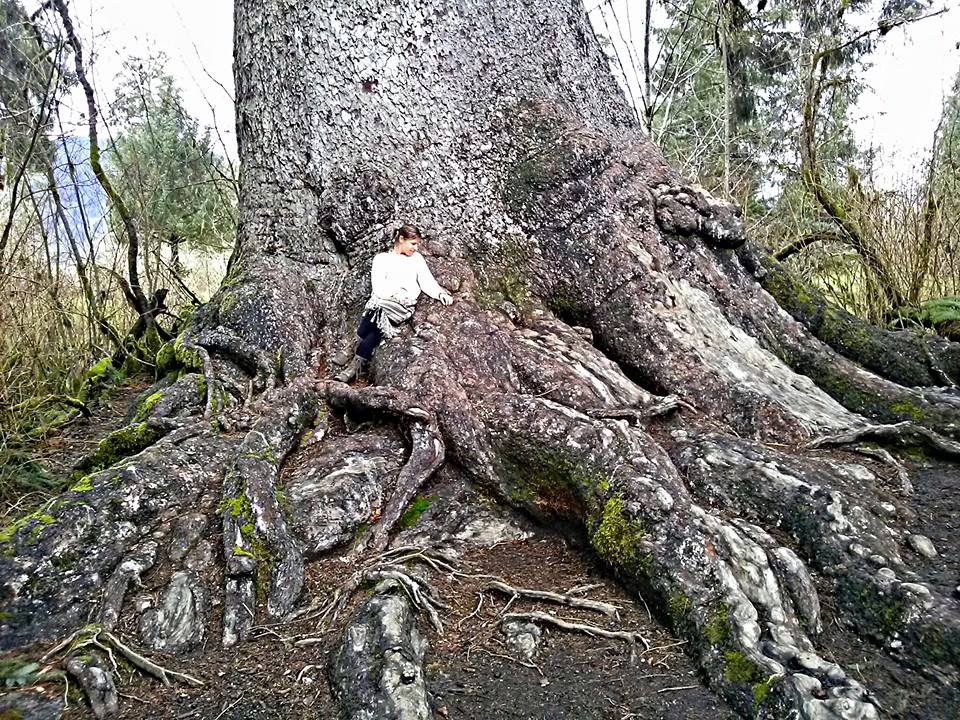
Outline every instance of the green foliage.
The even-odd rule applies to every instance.
[[[855,14],[865,9],[868,3],[853,1],[839,17],[834,4],[821,0],[790,0],[768,4],[764,10],[754,11],[738,3],[718,3],[714,0],[688,0],[664,5],[665,23],[655,32],[666,51],[659,53],[653,69],[656,95],[649,110],[649,128],[669,159],[710,189],[723,189],[725,168],[730,167],[730,193],[745,207],[748,217],[764,215],[794,174],[799,156],[798,140],[804,85],[812,54],[821,48],[840,45],[857,24]],[[868,49],[866,43],[855,43],[832,56],[830,75],[843,78],[832,86],[829,102],[820,114],[819,136],[826,139],[818,149],[821,161],[834,166],[853,157],[855,149],[847,113],[864,87],[850,71]]]
[[[173,79],[163,68],[167,59],[162,54],[155,57],[130,59],[126,62],[117,97],[111,108],[124,127],[105,155],[109,169],[119,179],[118,190],[132,211],[148,252],[158,253],[162,243],[170,247],[172,264],[177,265],[180,244],[199,249],[222,251],[232,246],[235,230],[235,186],[225,161],[215,152],[210,131],[201,132],[197,121],[188,115]]]
[[[54,150],[47,132],[52,126],[53,120],[50,110],[56,86],[65,74],[61,55],[48,52],[45,48],[50,39],[42,27],[33,23],[19,0],[0,0],[0,108],[0,164],[0,177],[13,177],[24,163],[33,172],[43,169],[52,161]]]
[[[934,328],[943,334],[950,333],[960,335],[960,296],[955,295],[931,299],[920,305],[919,318],[924,324]]]
[[[31,684],[36,678],[36,674],[40,667],[39,663],[20,657],[15,656],[0,660],[0,679],[5,687],[10,688]]]

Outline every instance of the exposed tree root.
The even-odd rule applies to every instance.
[[[189,329],[183,333],[179,341],[183,348],[196,354],[201,361],[202,374],[205,380],[205,394],[203,419],[209,420],[214,416],[217,409],[217,378],[211,357],[207,349],[197,344],[191,338]]]
[[[83,689],[97,718],[111,717],[118,713],[118,694],[113,677],[118,667],[114,654],[116,652],[137,669],[159,680],[166,686],[171,686],[173,680],[195,687],[202,687],[205,683],[196,677],[167,668],[151,660],[133,649],[113,633],[98,624],[80,629],[58,643],[44,654],[39,662],[44,664],[63,652],[65,656],[61,662],[64,668],[75,677]],[[112,672],[104,662],[101,655],[106,655],[110,661]]]
[[[261,589],[270,615],[277,617],[289,612],[298,598],[303,585],[303,558],[298,544],[291,535],[281,504],[277,480],[283,461],[316,411],[316,395],[305,386],[293,384],[275,395],[262,416],[241,442],[236,458],[225,476],[223,491],[223,546],[226,563],[223,644],[226,648],[241,640],[255,621],[251,610],[256,604],[257,587]]]
[[[433,717],[425,685],[423,664],[428,642],[417,631],[408,599],[400,592],[378,592],[362,601],[345,628],[339,650],[331,660],[329,670],[333,692],[340,705],[342,717],[346,720],[428,720]]]
[[[105,668],[102,660],[97,653],[90,653],[84,657],[72,656],[64,660],[64,666],[67,671],[76,678],[87,697],[94,715],[98,718],[112,717],[118,713],[118,697],[112,674]]]
[[[561,594],[547,591],[515,587],[501,581],[492,581],[484,587],[488,590],[494,590],[515,597],[521,597],[545,601],[574,608],[586,609],[601,613],[610,617],[618,617],[619,607],[608,603]]]
[[[925,427],[909,421],[905,421],[896,424],[868,425],[852,429],[846,432],[828,435],[816,439],[809,443],[809,447],[815,448],[845,445],[867,440],[877,440],[906,445],[922,445],[949,457],[960,457],[960,442],[949,439]]]
[[[705,436],[681,444],[673,454],[695,489],[714,506],[729,512],[733,509],[769,519],[797,539],[801,554],[837,584],[836,596],[846,617],[863,632],[885,643],[897,638],[908,638],[898,653],[919,666],[942,666],[952,673],[960,664],[960,623],[954,613],[955,601],[941,597],[917,581],[899,551],[907,533],[888,526],[859,494],[851,497],[833,488],[841,478],[858,486],[866,469],[784,454],[744,440]],[[801,560],[782,556],[782,568],[793,573],[791,594],[798,608],[816,594]],[[760,528],[742,523],[738,526],[760,539]],[[922,642],[923,637],[943,638],[943,642]]]
[[[786,268],[747,246],[737,251],[744,264],[781,306],[818,338],[843,355],[884,377],[905,386],[949,386],[960,381],[960,345],[929,333],[919,334],[904,330],[892,331],[874,327],[830,302],[818,288],[803,282]]]
[[[156,560],[158,544],[155,540],[147,540],[131,552],[119,565],[109,579],[106,586],[100,612],[100,622],[107,631],[113,630],[119,619],[124,599],[131,582],[139,585],[141,576],[153,566]]]
[[[650,650],[650,643],[639,632],[607,630],[593,625],[565,620],[556,617],[548,613],[537,611],[523,613],[507,613],[501,619],[501,623],[513,620],[546,624],[568,631],[585,633],[589,635],[625,641],[633,645],[640,641],[646,650]]]
[[[100,649],[112,656],[112,652],[116,651],[137,668],[161,681],[166,687],[171,685],[171,679],[193,686],[198,687],[205,685],[203,681],[190,675],[169,669],[140,654],[121,641],[118,636],[98,625],[92,625],[77,630],[45,653],[39,661],[42,665],[66,649],[68,659],[78,651],[92,646]]]
[[[334,407],[363,412],[387,412],[410,419],[411,451],[407,462],[399,473],[391,496],[379,518],[356,542],[350,554],[357,556],[371,550],[375,552],[383,551],[389,541],[389,534],[419,489],[443,463],[445,451],[435,416],[419,407],[402,393],[383,387],[373,387],[354,389],[340,383],[329,383],[327,387],[328,402]]]

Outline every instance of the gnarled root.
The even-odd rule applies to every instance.
[[[71,656],[64,661],[64,667],[79,683],[87,697],[94,715],[98,718],[115,716],[118,711],[118,697],[112,675],[96,652],[83,656]]]
[[[329,383],[327,387],[328,402],[334,407],[364,412],[386,412],[410,419],[411,450],[408,460],[399,473],[392,494],[379,519],[356,543],[352,551],[353,556],[369,551],[381,552],[389,543],[389,534],[419,489],[443,463],[445,453],[444,444],[438,429],[436,416],[419,407],[402,393],[387,387],[372,387],[355,389],[339,383]]]
[[[297,543],[289,531],[280,500],[277,481],[283,461],[316,411],[316,394],[301,385],[290,385],[272,399],[267,410],[241,442],[236,459],[224,479],[223,500],[223,546],[226,563],[223,644],[227,648],[243,638],[255,621],[256,587],[263,588],[268,612],[273,616],[280,616],[290,611],[298,598],[303,585],[303,558]]]
[[[872,477],[865,468],[781,453],[748,441],[709,435],[681,441],[672,453],[698,494],[725,512],[745,512],[768,519],[794,536],[807,560],[834,580],[839,604],[848,618],[863,632],[885,643],[896,638],[902,646],[898,654],[920,666],[940,665],[947,669],[960,667],[960,623],[956,618],[954,600],[941,597],[919,582],[900,554],[900,546],[908,534],[891,526],[876,514],[862,485]],[[801,601],[814,595],[812,586],[792,592]],[[852,489],[849,497],[835,488],[843,482]],[[798,559],[787,564],[802,569]],[[939,638],[938,642],[926,642],[923,638]],[[798,575],[806,587],[810,580]]]
[[[923,445],[943,455],[956,458],[960,457],[960,442],[952,440],[921,425],[908,421],[893,424],[867,425],[844,432],[819,437],[809,443],[809,447],[813,448],[838,446],[873,440],[905,445]]]

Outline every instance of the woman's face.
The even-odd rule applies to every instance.
[[[407,256],[411,256],[417,252],[422,238],[416,236],[412,238],[399,237],[395,244],[395,251]]]

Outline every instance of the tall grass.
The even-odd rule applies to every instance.
[[[78,280],[75,263],[68,250],[62,247],[54,228],[39,219],[39,213],[17,212],[17,242],[0,264],[0,517],[61,488],[64,479],[56,477],[36,461],[34,451],[62,431],[63,424],[83,421],[70,401],[79,399],[89,367],[116,349],[107,336],[98,329]],[[181,260],[187,267],[183,284],[189,284],[189,293],[171,277],[160,251],[145,256],[154,263],[149,277],[154,285],[171,289],[167,299],[172,315],[161,320],[168,328],[191,307],[190,293],[206,300],[215,290],[224,274],[225,254],[182,253]],[[83,259],[97,290],[99,307],[112,326],[122,334],[131,327],[136,317],[120,292],[116,278],[123,270],[126,249],[107,232],[86,245],[96,254]]]

